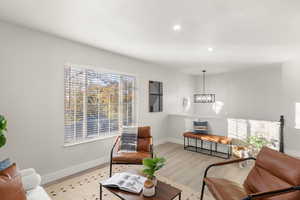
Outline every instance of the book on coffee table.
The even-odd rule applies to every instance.
[[[139,194],[143,188],[144,184],[144,182],[148,179],[144,177],[139,175],[138,175],[125,172],[121,173],[117,173],[110,178],[101,182],[102,185],[107,187],[116,188],[120,189],[125,191],[134,193]]]

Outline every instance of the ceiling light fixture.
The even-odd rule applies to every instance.
[[[179,24],[177,24],[173,26],[173,30],[178,32],[179,31],[181,30],[181,25]]]
[[[209,47],[208,50],[209,52],[213,52],[214,49],[211,47]]]
[[[205,76],[206,70],[204,70],[202,71],[203,75],[203,93],[199,94],[194,94],[194,103],[214,103],[215,101],[215,94],[207,94],[205,90]]]

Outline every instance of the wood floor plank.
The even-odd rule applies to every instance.
[[[160,145],[156,146],[155,151],[156,155],[165,157],[167,159],[166,166],[160,170],[160,174],[172,180],[181,184],[186,185],[196,191],[199,191],[202,185],[202,180],[204,173],[205,168],[209,165],[218,162],[224,161],[224,159],[220,158],[213,157],[199,153],[184,150],[183,145],[171,143],[167,143]],[[241,169],[236,163],[231,165],[223,166],[214,168],[209,171],[209,176],[227,178],[233,181],[241,183],[243,182],[249,172],[251,167]]]
[[[159,156],[165,157],[167,161],[165,167],[160,170],[159,173],[160,175],[169,179],[179,184],[184,185],[188,187],[197,192],[200,192],[203,177],[205,168],[209,165],[218,162],[224,161],[224,159],[220,158],[213,157],[199,153],[188,151],[183,149],[183,145],[172,143],[167,143],[156,146],[154,150],[156,155]],[[246,177],[250,170],[250,167],[244,168],[243,169],[239,168],[237,164],[230,165],[213,168],[209,171],[209,176],[226,178],[237,182],[242,183]],[[93,168],[56,181],[51,183],[44,186],[49,186],[53,184],[58,183],[83,174],[88,173],[98,168],[103,168],[108,166],[108,164],[104,164]],[[207,191],[205,191],[206,197],[207,200],[212,200],[211,194]]]

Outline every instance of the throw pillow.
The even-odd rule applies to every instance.
[[[127,126],[122,128],[121,140],[120,149],[119,151],[122,152],[136,152],[137,148],[137,139],[138,131],[137,127],[131,126]]]
[[[0,172],[0,194],[1,200],[26,200],[26,195],[22,185],[21,177],[19,173],[17,171],[16,164],[12,164],[11,166],[1,171]]]
[[[2,161],[0,161],[0,171],[5,169],[9,167],[10,165],[11,167],[11,162],[9,158],[6,159]]]
[[[208,122],[206,121],[194,121],[194,133],[205,134],[209,133],[208,132]]]

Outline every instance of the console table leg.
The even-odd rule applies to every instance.
[[[102,184],[100,184],[100,200],[102,200]]]
[[[228,153],[227,158],[229,159],[231,155],[231,145],[230,144],[226,146],[228,146]]]
[[[218,143],[215,143],[215,152],[217,152]]]

